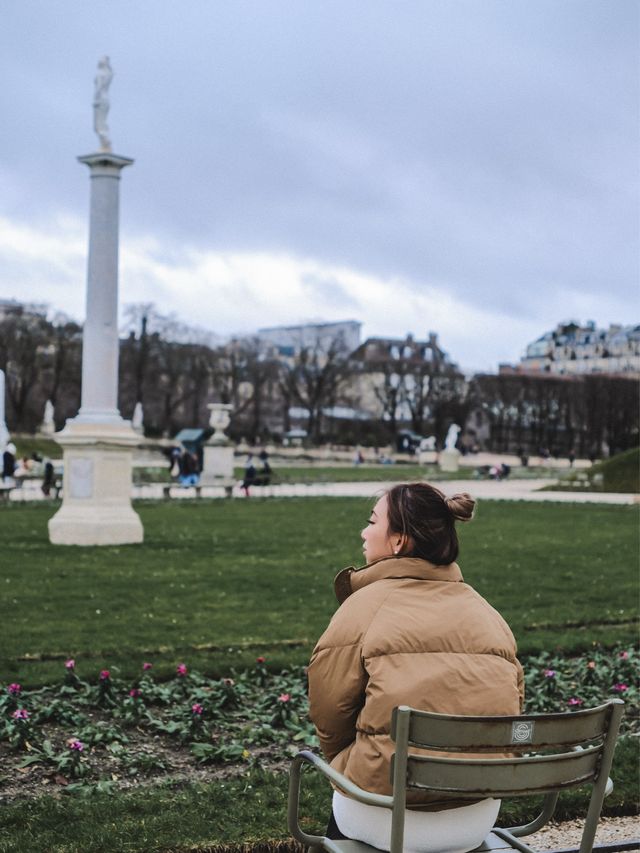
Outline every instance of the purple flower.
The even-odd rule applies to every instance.
[[[552,669],[545,669],[543,674],[545,678],[547,678],[551,679],[556,677],[556,671]]]
[[[573,707],[577,707],[583,705],[584,703],[582,699],[578,697],[571,697],[568,701],[568,705]]]
[[[100,672],[99,679],[102,681],[106,681],[110,679],[110,671],[105,669]]]
[[[78,752],[82,752],[84,748],[83,742],[77,739],[71,739],[67,742],[70,749]]]
[[[625,692],[629,689],[627,684],[623,683],[617,683],[612,686],[612,690],[616,692],[621,693]]]
[[[28,711],[23,708],[14,711],[12,714],[13,719],[20,720],[27,720],[30,716]]]
[[[65,668],[69,670],[74,670],[75,668],[75,660],[73,659],[68,659],[65,663]]]
[[[621,652],[620,651],[619,657],[624,660],[628,659],[629,657],[629,652],[625,650]]]
[[[147,671],[151,669],[152,669],[153,665],[152,663],[148,662],[144,662],[142,666],[143,671]]]
[[[137,688],[132,688],[129,692],[129,696],[133,698],[140,698],[141,696],[141,690]]]
[[[188,671],[187,667],[184,663],[180,663],[176,668],[176,672],[179,677],[183,677],[187,675]]]
[[[192,709],[192,714],[198,716],[202,715],[204,711],[204,707],[199,703],[194,703],[192,706],[191,711]]]
[[[12,683],[8,685],[7,689],[9,693],[10,694],[14,696],[18,695],[21,691],[21,685],[17,683]]]

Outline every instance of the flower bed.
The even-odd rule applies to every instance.
[[[14,682],[4,687],[0,696],[0,760],[5,771],[0,781],[0,795],[6,799],[38,795],[59,785],[59,790],[87,794],[179,775],[192,780],[240,774],[254,767],[275,769],[300,748],[318,746],[314,730],[308,718],[307,687],[304,667],[269,673],[264,657],[258,657],[253,668],[213,680],[193,671],[184,663],[178,663],[173,679],[156,681],[151,662],[142,663],[139,678],[127,683],[108,670],[101,670],[91,682],[78,677],[73,659],[66,662],[61,683],[31,691]],[[525,660],[527,712],[570,710],[597,705],[616,695],[628,703],[623,725],[625,731],[638,731],[638,652],[629,648],[611,651],[597,650],[587,656],[572,658],[544,654]]]

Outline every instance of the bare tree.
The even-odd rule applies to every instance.
[[[340,335],[328,341],[319,339],[313,344],[302,346],[294,356],[291,363],[283,369],[281,382],[284,395],[307,410],[307,432],[312,441],[317,442],[321,441],[323,421],[323,411],[336,405],[339,399],[342,384],[350,372],[347,349],[344,340]]]
[[[67,418],[76,414],[80,404],[82,337],[82,327],[73,319],[62,313],[57,313],[52,320],[50,330],[50,343],[48,349],[45,370],[48,380],[44,382],[46,395],[53,405],[56,427],[61,428]]]
[[[34,431],[41,419],[45,400],[45,390],[41,382],[47,358],[51,355],[51,325],[44,314],[26,312],[21,306],[8,312],[0,324],[0,368],[5,372],[7,407],[6,417],[9,427],[15,430]]]

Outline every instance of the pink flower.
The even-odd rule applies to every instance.
[[[543,675],[544,673],[545,678],[555,678],[556,674],[556,671],[551,669],[545,669]]]
[[[176,668],[176,672],[178,676],[183,677],[187,675],[188,671],[187,667],[184,663],[180,663]]]
[[[194,703],[192,706],[191,711],[192,709],[192,714],[198,716],[202,715],[204,711],[204,707],[199,703]]]
[[[12,714],[12,718],[18,720],[27,720],[30,716],[28,711],[25,708],[15,710]]]
[[[66,669],[71,670],[75,669],[75,660],[73,659],[67,659],[64,665]]]
[[[223,678],[222,681],[223,685],[227,687],[231,687],[235,686],[235,682],[234,679],[230,678]]]
[[[10,694],[14,696],[18,695],[21,691],[21,685],[17,683],[12,683],[8,685],[7,690]]]
[[[78,752],[82,752],[84,748],[84,744],[80,740],[71,738],[67,743],[70,749]]]
[[[580,706],[584,704],[583,700],[578,697],[571,697],[568,701],[568,705],[571,706]]]
[[[105,669],[100,672],[99,679],[102,681],[106,681],[110,679],[110,671]]]
[[[256,658],[256,663],[260,664],[264,664],[266,660],[267,659],[263,656],[260,656]]]
[[[152,669],[153,665],[152,663],[148,662],[144,662],[142,666],[143,671],[147,671],[151,669]]]
[[[629,655],[629,652],[625,650],[621,652],[620,651],[619,657],[624,660],[628,659]]]
[[[591,670],[594,670],[596,667],[596,665],[595,661],[589,661],[587,664],[587,668]]]
[[[133,698],[139,698],[141,695],[141,690],[137,688],[132,688],[129,692],[129,696]]]
[[[283,693],[278,697],[278,701],[282,703],[286,703],[290,701],[291,697],[289,693]]]
[[[612,690],[621,693],[625,692],[629,689],[627,684],[623,683],[617,683],[612,686]]]

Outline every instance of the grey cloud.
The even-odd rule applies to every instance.
[[[0,73],[12,85],[4,87],[5,168],[22,186],[5,201],[6,211],[21,218],[61,207],[86,215],[87,179],[73,159],[94,145],[90,115],[91,83],[98,55],[109,52],[115,72],[110,123],[116,150],[137,159],[123,180],[123,225],[133,233],[155,232],[164,240],[218,249],[284,251],[381,275],[402,275],[422,287],[430,281],[445,282],[451,293],[484,308],[491,305],[508,314],[536,313],[547,292],[610,289],[634,301],[638,277],[638,11],[633,0],[482,0],[393,2],[358,0],[299,3],[291,0],[225,3],[151,4],[68,2],[62,15],[54,5],[24,0],[4,11]]]

